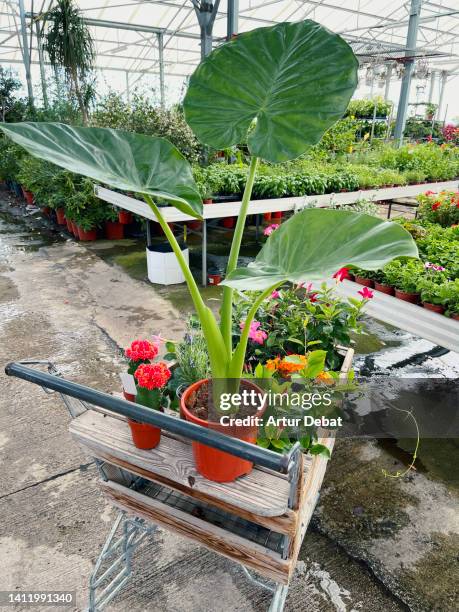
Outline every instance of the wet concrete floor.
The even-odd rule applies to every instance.
[[[338,442],[328,469],[319,504],[301,552],[285,610],[330,611],[457,610],[458,542],[457,447],[455,441],[427,441],[421,456],[423,469],[398,480],[385,477],[382,470],[401,470],[408,459],[403,441],[379,443],[348,440]],[[119,390],[118,373],[123,370],[120,348],[134,337],[161,332],[172,339],[180,337],[190,304],[183,286],[161,290],[144,282],[145,274],[142,243],[139,239],[116,244],[103,241],[89,247],[78,244],[34,213],[24,219],[25,208],[4,192],[0,192],[0,293],[1,363],[33,357],[50,359],[58,363],[65,376],[108,392]],[[4,469],[0,507],[3,517],[0,538],[0,552],[3,563],[0,590],[41,588],[77,590],[77,611],[85,608],[88,576],[115,514],[98,492],[94,465],[68,436],[69,417],[58,399],[27,383],[1,376],[0,450]],[[136,576],[107,609],[114,610],[209,611],[219,610],[266,610],[269,595],[246,580],[238,566],[179,537],[161,530],[136,554]],[[429,343],[369,320],[368,335],[357,338],[358,365],[380,371],[433,348]],[[427,374],[457,376],[459,369],[457,354],[426,358],[419,366],[404,365],[405,374],[415,367]],[[218,306],[219,288],[210,288],[205,297],[210,305]]]

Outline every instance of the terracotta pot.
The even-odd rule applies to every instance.
[[[230,482],[252,471],[253,463],[217,449],[192,441],[192,448],[196,469],[204,477],[215,482]],[[217,423],[211,423],[196,416],[189,411],[186,405],[188,397],[209,380],[205,379],[193,384],[185,390],[180,399],[181,416],[188,421],[254,444],[257,442],[258,427],[254,425],[241,427],[224,426]],[[256,412],[258,416],[262,416],[266,407],[266,403],[262,410]],[[260,392],[262,391],[252,383],[246,383]]]
[[[50,207],[46,206],[41,208],[41,211],[44,216],[49,216],[51,211]]]
[[[212,198],[205,198],[207,199],[203,199],[203,204],[212,204],[213,202]]]
[[[66,224],[67,228],[70,233],[73,233],[72,225],[72,221],[71,220],[66,218]]]
[[[27,203],[28,204],[32,205],[34,202],[34,194],[30,191],[26,190],[23,186],[22,189],[22,191],[25,199]]]
[[[97,237],[97,231],[95,228],[90,230],[84,230],[79,226],[78,225],[78,229],[79,239],[82,241],[95,241]]]
[[[357,275],[355,275],[355,282],[361,285],[372,288],[373,286],[374,288],[374,281],[371,279],[361,277]]]
[[[395,289],[395,296],[399,299],[415,304],[419,303],[419,294],[417,293],[410,293],[402,291]]]
[[[118,221],[106,221],[105,226],[106,239],[110,240],[118,240],[124,238],[124,226]]]
[[[131,212],[123,210],[119,210],[118,217],[119,223],[124,224],[122,225],[127,224],[125,225],[132,223],[133,220],[133,216]]]
[[[263,216],[264,220],[267,221],[271,221],[272,215],[272,213],[264,213]]]
[[[202,227],[202,222],[200,221],[191,221],[186,223],[187,228],[196,231],[201,229]]]
[[[283,213],[280,211],[275,212],[271,213],[272,215],[272,219],[282,219]]]
[[[374,283],[374,287],[377,291],[393,296],[395,295],[395,291],[393,287],[375,281]]]
[[[211,285],[219,285],[222,281],[222,276],[219,274],[208,274],[208,284]]]
[[[155,426],[145,423],[141,423],[131,419],[127,419],[131,432],[133,444],[139,449],[148,450],[153,449],[159,444],[161,436],[161,429]]]
[[[63,208],[57,208],[56,210],[56,214],[57,222],[59,225],[66,225],[65,209]]]
[[[78,226],[75,221],[72,220],[71,223],[72,228],[72,232],[75,238],[79,239],[79,235]]]
[[[431,311],[435,312],[439,314],[443,314],[445,312],[445,308],[441,305],[433,304],[431,303],[423,302],[423,307],[428,310]]]
[[[228,228],[226,229],[231,229],[235,227],[235,217],[226,217],[228,218],[224,218],[221,223],[223,227]]]

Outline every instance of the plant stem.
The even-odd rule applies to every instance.
[[[244,323],[244,327],[238,344],[234,352],[228,371],[228,378],[240,378],[242,374],[250,329],[250,326],[262,302],[282,283],[278,282],[260,294],[248,312]]]
[[[240,212],[238,216],[227,266],[226,277],[237,267],[238,260],[248,209],[259,159],[258,157],[252,157],[250,164],[247,180],[244,191]],[[220,328],[226,347],[230,353],[232,349],[232,307],[233,289],[224,285],[221,312]]]
[[[182,250],[168,224],[164,219],[158,207],[148,194],[143,194],[143,197],[154,213],[176,256],[181,269],[186,281],[197,313],[201,323],[209,354],[209,359],[213,377],[225,378],[228,364],[231,357],[231,353],[228,354],[219,328],[214,316],[211,311],[205,304],[203,300],[198,287],[189,267],[183,255]]]

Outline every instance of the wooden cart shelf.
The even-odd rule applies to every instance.
[[[188,440],[163,431],[159,447],[149,451],[137,449],[132,443],[128,425],[124,420],[90,410],[72,420],[70,428],[72,436],[106,467],[107,480],[100,482],[104,494],[115,506],[135,516],[143,518],[189,538],[252,569],[264,576],[279,583],[287,584],[293,571],[302,541],[316,502],[326,466],[326,460],[322,457],[301,456],[295,500],[292,504],[290,482],[286,476],[257,466],[247,475],[232,483],[218,483],[207,480],[198,474],[194,467],[191,445]],[[137,481],[125,481],[124,474],[137,475]],[[321,440],[331,449],[333,445],[333,438]]]

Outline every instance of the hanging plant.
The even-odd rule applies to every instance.
[[[90,101],[90,92],[95,93],[90,77],[94,66],[95,52],[93,41],[89,30],[84,22],[79,9],[73,0],[57,0],[56,6],[44,15],[44,25],[43,32],[44,42],[43,47],[49,58],[51,65],[56,69],[63,69],[71,91],[78,101],[84,124],[88,124],[88,105]]]

